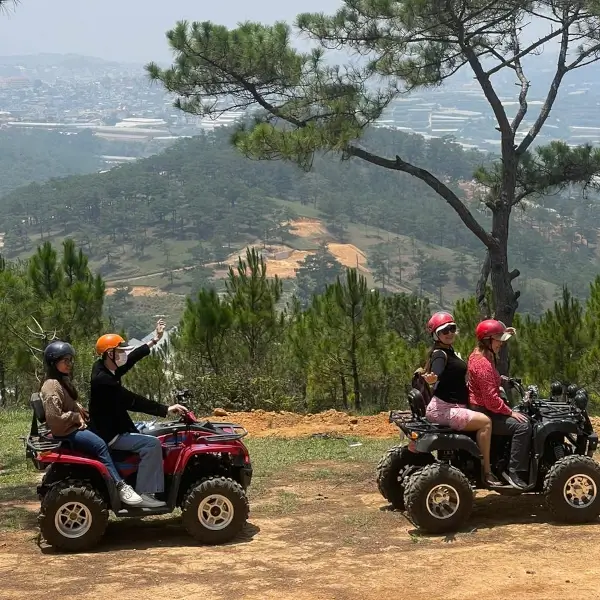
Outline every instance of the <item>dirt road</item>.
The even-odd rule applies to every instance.
[[[479,495],[467,532],[447,537],[418,535],[401,514],[389,511],[375,488],[371,467],[320,461],[301,465],[293,472],[278,476],[252,502],[252,514],[243,538],[223,547],[199,547],[181,530],[178,518],[111,523],[103,544],[94,552],[82,555],[64,555],[36,545],[34,529],[0,535],[0,599],[9,600],[40,596],[84,599],[113,598],[140,600],[150,598],[232,600],[292,599],[296,600],[455,599],[467,600],[596,598],[600,596],[600,524],[576,527],[551,525],[541,497],[506,498],[495,494]]]

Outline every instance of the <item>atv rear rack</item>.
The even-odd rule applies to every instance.
[[[54,439],[46,437],[42,435],[43,436],[30,436],[25,439],[26,446],[33,452],[37,453],[44,452],[52,451],[57,449],[62,446],[62,441],[58,441]]]
[[[457,433],[451,427],[430,422],[424,417],[417,417],[409,411],[390,411],[389,422],[398,426],[405,434],[409,435],[412,430],[419,433]]]

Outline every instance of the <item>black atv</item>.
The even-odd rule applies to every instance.
[[[400,428],[407,438],[407,444],[393,447],[383,456],[377,467],[377,480],[379,491],[397,510],[405,510],[408,517],[419,529],[433,533],[456,531],[466,522],[472,512],[475,489],[488,489],[484,481],[481,454],[475,440],[475,433],[455,431],[448,427],[430,423],[425,417],[425,405],[422,394],[413,388],[408,395],[410,412],[390,411],[389,420]],[[539,400],[536,386],[531,386],[525,391],[519,379],[510,379],[511,384],[521,397],[519,404],[512,409],[528,415],[532,423],[532,438],[528,486],[523,490],[508,486],[490,488],[499,494],[514,495],[531,492],[544,494],[548,505],[556,520],[569,523],[581,523],[595,520],[600,514],[600,466],[592,457],[598,445],[598,436],[594,431],[587,412],[588,394],[583,390],[563,401]],[[491,452],[492,471],[500,480],[507,469],[510,455],[511,436],[492,435]]]

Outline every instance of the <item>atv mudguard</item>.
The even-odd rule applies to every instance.
[[[468,452],[476,458],[482,459],[481,453],[475,441],[466,435],[455,433],[430,433],[424,435],[417,440],[415,446],[415,450],[420,453],[430,453],[436,450],[464,450]]]
[[[554,421],[543,421],[534,426],[533,443],[535,454],[542,455],[544,451],[546,440],[549,435],[553,433],[560,433],[565,435],[570,434],[578,434],[580,429],[577,423],[564,419],[566,420]]]

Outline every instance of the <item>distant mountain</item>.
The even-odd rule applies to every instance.
[[[52,67],[58,67],[74,69],[87,69],[97,67],[137,67],[142,68],[142,64],[124,62],[110,61],[101,58],[76,54],[42,53],[27,55],[16,55],[0,56],[0,67],[23,67],[27,69],[34,69]]]

